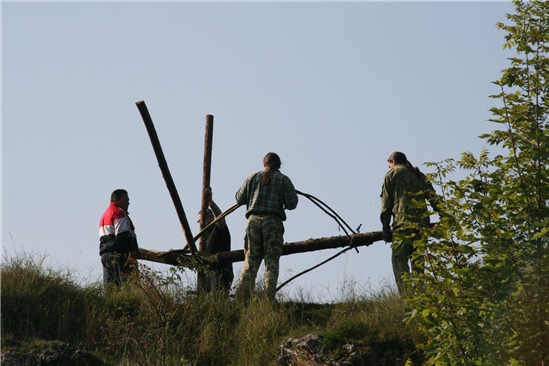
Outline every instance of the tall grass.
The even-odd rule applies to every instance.
[[[102,283],[78,284],[72,277],[71,272],[48,268],[43,257],[20,255],[4,259],[2,266],[2,348],[7,348],[37,339],[66,341],[94,353],[112,365],[275,365],[280,345],[287,339],[301,337],[309,333],[323,333],[325,346],[336,358],[346,343],[352,343],[362,352],[373,352],[378,349],[381,354],[395,354],[395,365],[402,364],[414,353],[415,343],[422,341],[421,335],[416,333],[413,326],[404,324],[405,305],[396,292],[389,287],[376,294],[348,285],[340,295],[341,301],[328,304],[320,304],[308,301],[305,293],[298,299],[289,299],[283,294],[279,296],[279,303],[273,305],[260,293],[245,304],[234,300],[233,296],[224,292],[203,294],[192,291],[181,278],[190,274],[184,268],[174,268],[171,273],[159,273],[145,266],[140,266],[140,273],[119,288],[103,288]]]
[[[24,338],[34,338],[55,339],[72,342],[76,339],[81,340],[81,329],[85,329],[89,320],[88,316],[96,312],[100,295],[97,287],[92,286],[84,288],[74,280],[69,270],[58,270],[50,268],[45,265],[46,256],[39,257],[24,253],[14,257],[5,257],[2,264],[1,277],[1,282],[2,343]]]

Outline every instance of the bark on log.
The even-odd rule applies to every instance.
[[[204,191],[210,187],[211,169],[213,134],[213,115],[207,115],[206,118],[203,169],[203,175],[201,211],[200,228],[201,231],[207,226],[209,205],[211,194]],[[209,276],[201,271],[197,273],[197,289],[208,292],[212,291],[211,287],[211,277],[218,278],[214,276]],[[201,236],[199,243],[199,252],[206,254],[211,254],[211,245],[208,245],[206,236]]]
[[[368,246],[377,241],[382,241],[382,231],[375,232],[371,232],[351,235],[350,238],[347,236],[338,236],[306,240],[298,242],[286,243],[284,245],[282,255],[286,255],[309,252],[326,249],[332,249],[350,246],[351,238],[353,247]],[[180,264],[185,265],[185,261],[191,258],[188,250],[181,250],[159,251],[139,248],[138,259],[167,264],[176,265]],[[217,253],[212,255],[217,257],[220,262],[240,262],[245,260],[244,250],[233,250],[235,251]]]
[[[209,208],[210,194],[205,194],[205,189],[210,187],[211,173],[211,168],[213,137],[213,115],[206,115],[205,139],[204,146],[203,175],[201,210],[200,230],[203,230],[206,225],[207,227],[208,215],[207,213]],[[206,240],[205,236],[201,236],[199,243],[199,252],[206,252]]]
[[[157,134],[151,117],[144,101],[138,101],[136,104],[144,122],[154,151],[160,168],[177,213],[179,219],[187,241],[187,245],[191,248],[191,254],[193,255],[198,251],[193,240],[193,236],[184,210],[177,190],[170,171]]]

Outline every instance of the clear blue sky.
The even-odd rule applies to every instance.
[[[476,136],[491,130],[489,108],[499,103],[488,96],[499,92],[492,83],[508,65],[509,52],[502,49],[504,33],[494,26],[513,10],[511,2],[406,2],[290,3],[94,2],[2,3],[2,245],[5,256],[20,252],[47,254],[52,264],[73,269],[80,278],[96,282],[102,275],[97,241],[99,220],[114,189],[125,188],[130,192],[130,210],[141,248],[160,250],[184,247],[185,239],[135,102],[146,101],[194,234],[198,232],[196,213],[200,208],[205,115],[215,115],[211,181],[216,201],[223,210],[234,204],[234,194],[248,175],[262,168],[262,157],[271,150],[282,156],[282,172],[289,176],[298,190],[314,195],[332,207],[354,228],[362,224],[361,232],[380,230],[380,190],[389,155],[396,150],[404,151],[411,162],[428,172],[422,163],[458,157],[465,151],[479,152],[485,143]],[[315,299],[333,299],[348,282],[372,290],[393,282],[389,246],[379,242],[369,247],[349,252],[287,286],[284,292],[297,295],[301,289]],[[344,234],[334,221],[303,197],[297,209],[287,214],[285,241],[289,242]],[[280,282],[336,253],[336,249],[281,257]],[[235,249],[242,249],[245,225],[244,207],[227,217]],[[237,278],[243,264],[237,263],[234,270]]]

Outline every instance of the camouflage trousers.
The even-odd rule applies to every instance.
[[[392,244],[392,261],[393,271],[398,289],[400,294],[404,294],[407,290],[404,284],[402,277],[404,273],[410,273],[410,269],[409,260],[410,262],[412,271],[418,273],[423,273],[424,269],[414,261],[411,258],[415,251],[413,243],[414,240],[418,240],[417,232],[410,230],[401,230],[395,232],[395,239]]]
[[[255,282],[258,270],[262,261],[265,260],[265,291],[269,300],[274,300],[279,272],[279,259],[282,253],[284,228],[281,218],[277,215],[250,215],[246,230],[245,253],[245,262],[240,276],[239,287],[237,291],[237,297],[243,300],[247,300],[250,296],[255,286]]]

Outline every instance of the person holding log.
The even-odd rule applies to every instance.
[[[248,220],[244,249],[245,253],[245,262],[240,277],[240,282],[237,291],[237,298],[246,301],[250,296],[255,286],[255,281],[261,261],[265,259],[265,291],[268,299],[274,302],[279,271],[279,259],[282,253],[284,227],[283,223],[286,219],[285,209],[292,210],[296,208],[298,203],[298,196],[290,178],[280,172],[281,162],[279,157],[276,153],[270,152],[263,159],[264,169],[249,176],[235,195],[238,206],[247,205],[246,216]]]
[[[434,210],[438,210],[434,200],[435,192],[432,185],[421,171],[410,163],[404,153],[398,151],[391,154],[388,161],[390,171],[385,175],[382,189],[381,198],[382,207],[380,216],[383,230],[382,234],[384,242],[392,242],[392,261],[393,271],[398,289],[401,295],[405,290],[402,278],[403,273],[410,273],[410,268],[408,262],[414,252],[413,241],[419,239],[420,234],[417,230],[406,228],[406,223],[413,222],[423,225],[429,225],[429,216],[426,215],[427,209],[425,205],[425,196],[430,197],[429,201]],[[423,274],[423,267],[418,263],[411,261],[411,270]],[[403,239],[393,242],[393,231],[398,237]],[[413,199],[421,205],[412,204]],[[391,231],[391,217],[393,217],[392,227]]]
[[[113,283],[120,287],[122,281],[122,277],[131,275],[137,268],[137,255],[138,245],[134,226],[127,211],[130,203],[128,192],[123,189],[117,189],[111,193],[111,203],[101,218],[99,231],[100,241],[100,253],[103,270],[103,281],[105,285]]]
[[[225,219],[221,217],[213,226],[205,232],[206,237],[205,252],[208,253],[229,252],[231,249],[231,236]],[[213,267],[214,275],[210,277],[210,284],[208,288],[227,291],[230,290],[234,277],[232,263],[227,262],[222,264],[216,263]],[[206,226],[211,224],[222,212],[218,206],[213,200],[212,190],[209,187],[204,190],[210,198],[209,203],[209,208],[207,211],[207,216]],[[199,212],[198,223],[201,223],[201,212]]]

